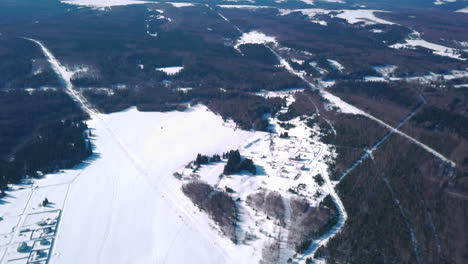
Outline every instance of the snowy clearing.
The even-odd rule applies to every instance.
[[[405,48],[412,49],[416,47],[422,47],[433,51],[433,53],[440,56],[444,56],[460,60],[467,60],[462,58],[458,49],[456,49],[437,44],[426,41],[421,38],[420,33],[414,31],[404,43],[398,43],[390,46],[390,48],[399,49]]]
[[[131,0],[107,0],[103,1],[97,0],[60,0],[60,2],[67,4],[80,6],[84,6],[102,10],[104,10],[113,6],[121,6],[139,4],[152,3],[154,3],[149,1]]]
[[[395,24],[393,23],[376,17],[374,13],[377,12],[386,12],[388,11],[376,10],[365,9],[353,10],[338,10],[316,9],[279,9],[279,14],[283,16],[296,12],[300,12],[304,15],[308,16],[311,22],[318,23],[323,25],[327,25],[327,22],[314,18],[318,15],[329,15],[332,17],[337,17],[346,20],[349,24],[364,23],[364,25],[387,24]],[[334,13],[337,12],[338,14],[332,14],[330,13]]]
[[[443,5],[443,4],[456,2],[458,0],[438,0],[434,1],[434,4],[437,5]]]
[[[172,67],[166,67],[160,68],[156,68],[156,71],[161,71],[167,74],[168,75],[175,75],[184,69],[180,66],[174,66]]]
[[[387,11],[377,10],[359,9],[361,10],[341,10],[341,13],[335,16],[344,19],[349,23],[352,24],[363,22],[365,25],[384,24],[395,24],[393,23],[376,17],[374,13],[377,12],[385,12]]]
[[[265,6],[260,6],[242,5],[217,5],[217,6],[222,8],[241,9],[251,9],[251,10],[267,8],[273,8],[275,7]]]
[[[336,70],[341,71],[342,71],[346,68],[344,66],[337,61],[329,59],[327,61],[329,62],[330,66]]]
[[[397,68],[397,66],[393,65],[387,65],[383,66],[376,66],[374,67],[375,71],[379,73],[382,77],[390,77],[390,75],[392,75]]]
[[[240,45],[247,44],[272,44],[276,45],[277,43],[276,38],[271,36],[268,36],[261,32],[257,31],[252,31],[247,33],[243,33],[241,37],[237,40],[235,47],[237,50]]]
[[[426,84],[430,83],[434,81],[443,80],[450,80],[464,78],[468,77],[468,67],[467,70],[463,71],[454,70],[446,74],[439,74],[431,73],[427,75],[422,76],[402,77],[381,77],[369,76],[364,78],[365,81],[386,82],[391,81],[400,81],[402,80],[410,82],[417,82]]]
[[[196,5],[192,3],[182,3],[170,2],[167,4],[170,4],[175,7],[179,8],[186,7],[190,7]]]

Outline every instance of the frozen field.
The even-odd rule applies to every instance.
[[[0,205],[0,209],[5,218],[1,226],[1,253],[8,251],[2,258],[2,263],[23,257],[19,263],[28,263],[28,254],[17,253],[18,241],[27,240],[31,247],[36,238],[28,232],[27,239],[22,239],[20,229],[38,229],[37,223],[45,219],[58,219],[58,215],[51,215],[45,211],[63,212],[57,227],[50,259],[51,263],[180,263],[188,259],[200,263],[242,263],[254,253],[247,247],[234,247],[231,241],[218,235],[215,229],[211,228],[209,218],[198,211],[181,192],[180,183],[171,174],[195,158],[198,152],[207,153],[217,153],[233,149],[256,139],[260,134],[237,130],[203,106],[195,106],[184,112],[156,113],[143,113],[133,109],[117,114],[96,116],[88,123],[95,138],[96,155],[75,169],[46,177],[31,184],[18,187],[9,192],[5,203]],[[46,196],[51,203],[51,208],[37,206]]]

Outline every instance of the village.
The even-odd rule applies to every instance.
[[[318,127],[307,127],[305,119],[298,117],[290,121],[291,128],[287,129],[281,127],[276,117],[269,117],[270,128],[271,132],[241,147],[239,151],[243,158],[253,160],[256,168],[256,174],[245,171],[232,175],[223,175],[223,169],[227,161],[213,162],[201,166],[191,161],[182,171],[174,174],[178,178],[185,182],[201,181],[209,184],[214,188],[220,190],[227,190],[236,202],[240,213],[237,234],[237,239],[243,244],[263,249],[257,251],[265,261],[266,248],[276,247],[277,259],[286,261],[293,256],[302,259],[306,258],[295,253],[291,245],[292,236],[289,232],[292,219],[290,201],[303,201],[311,208],[318,207],[325,197],[330,194],[331,184],[325,184],[329,181],[327,168],[333,157],[333,151],[328,145],[321,143],[319,139],[320,133]],[[281,208],[274,208],[282,217],[276,219],[259,208],[254,208],[252,201],[257,194],[264,194],[268,197],[278,197]],[[289,106],[294,100],[293,92],[283,92],[273,93],[269,92],[268,96],[284,96],[287,100],[287,104],[279,113],[286,112]],[[279,205],[264,205],[274,207]]]

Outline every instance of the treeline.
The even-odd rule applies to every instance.
[[[420,102],[419,99],[413,89],[419,85],[406,82],[377,82],[355,81],[341,81],[338,82],[330,88],[333,92],[345,94],[360,95],[364,95],[369,98],[377,101],[386,100],[405,107],[410,107]]]
[[[215,189],[208,184],[199,181],[195,181],[186,184],[181,188],[185,195],[189,197],[194,204],[209,215],[220,228],[223,234],[229,238],[235,243],[237,242],[236,233],[237,218],[239,213],[234,200],[226,192]]]
[[[284,104],[284,100],[280,98],[265,98],[245,93],[240,93],[236,92],[234,93],[225,93],[210,99],[203,99],[202,101],[214,112],[219,114],[226,119],[232,119],[241,128],[247,130],[254,130],[267,131],[269,123],[263,116],[267,113],[274,115]]]
[[[46,173],[74,166],[90,155],[92,150],[86,134],[87,126],[83,121],[89,117],[62,91],[35,91],[31,93],[21,90],[13,90],[6,92],[0,92],[0,181],[1,191],[5,191],[8,183],[17,183],[26,176],[36,177],[38,171]]]
[[[299,92],[294,93],[294,102],[290,105],[285,113],[282,113],[277,116],[278,120],[283,121],[288,121],[299,116],[311,116],[317,112],[317,110],[310,96],[319,96],[316,91],[305,91]]]
[[[412,121],[430,130],[447,130],[453,133],[455,133],[464,138],[468,140],[468,118],[460,114],[451,112],[448,111],[435,106],[429,106],[424,108],[422,112],[419,113],[414,117]]]
[[[239,46],[239,48],[244,56],[247,58],[258,61],[265,64],[270,65],[274,65],[278,64],[278,60],[276,56],[266,47],[264,45],[258,44],[244,44]]]
[[[215,154],[212,156],[203,155],[199,153],[196,158],[195,163],[197,165],[204,165],[213,162],[220,162],[221,160],[221,156],[217,154]],[[223,160],[225,157],[223,152],[223,154]]]
[[[92,146],[90,142],[88,128],[81,118],[56,121],[51,123],[40,128],[33,138],[22,144],[16,152],[12,161],[0,161],[0,191],[3,193],[7,188],[7,184],[12,183],[19,183],[22,178],[29,177],[34,178],[40,176],[41,173],[48,173],[57,171],[61,169],[70,168],[78,164],[92,154]]]
[[[131,89],[113,89],[111,94],[102,91],[87,89],[83,93],[89,100],[101,110],[108,113],[123,110],[131,106],[136,105],[139,111],[182,111],[186,109],[186,103],[191,102],[192,104],[203,103],[214,112],[221,115],[225,119],[231,119],[241,128],[247,130],[254,130],[267,131],[268,127],[268,122],[263,116],[268,113],[275,114],[284,105],[285,101],[280,98],[266,98],[248,93],[236,91],[222,91],[218,88],[214,89],[200,89],[196,88],[186,93],[177,91],[164,86],[156,86]]]

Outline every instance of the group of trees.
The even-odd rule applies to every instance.
[[[331,87],[331,91],[341,94],[361,95],[376,101],[386,100],[398,105],[409,108],[413,106],[419,102],[418,95],[415,93],[414,88],[419,86],[417,84],[405,82],[377,82],[355,81],[340,81]]]
[[[432,131],[437,130],[446,130],[450,132],[455,133],[468,140],[468,118],[460,114],[451,112],[435,106],[427,106],[423,111],[419,113],[414,117],[413,122],[428,129]]]
[[[221,157],[219,154],[215,154],[210,157],[205,155],[203,155],[199,153],[196,158],[195,163],[197,165],[202,165],[207,164],[211,162],[217,162],[221,161]],[[224,157],[224,152],[223,154],[223,159]]]
[[[242,159],[238,150],[233,150],[228,153],[228,159],[227,163],[224,168],[223,173],[226,175],[234,174],[245,170],[255,175],[256,173],[256,168],[252,160],[250,159]]]
[[[210,185],[199,181],[195,181],[186,184],[181,188],[185,195],[189,197],[194,204],[209,215],[219,226],[224,235],[231,239],[233,242],[237,242],[236,235],[236,229],[238,214],[238,210],[234,200],[226,192],[215,189]]]

